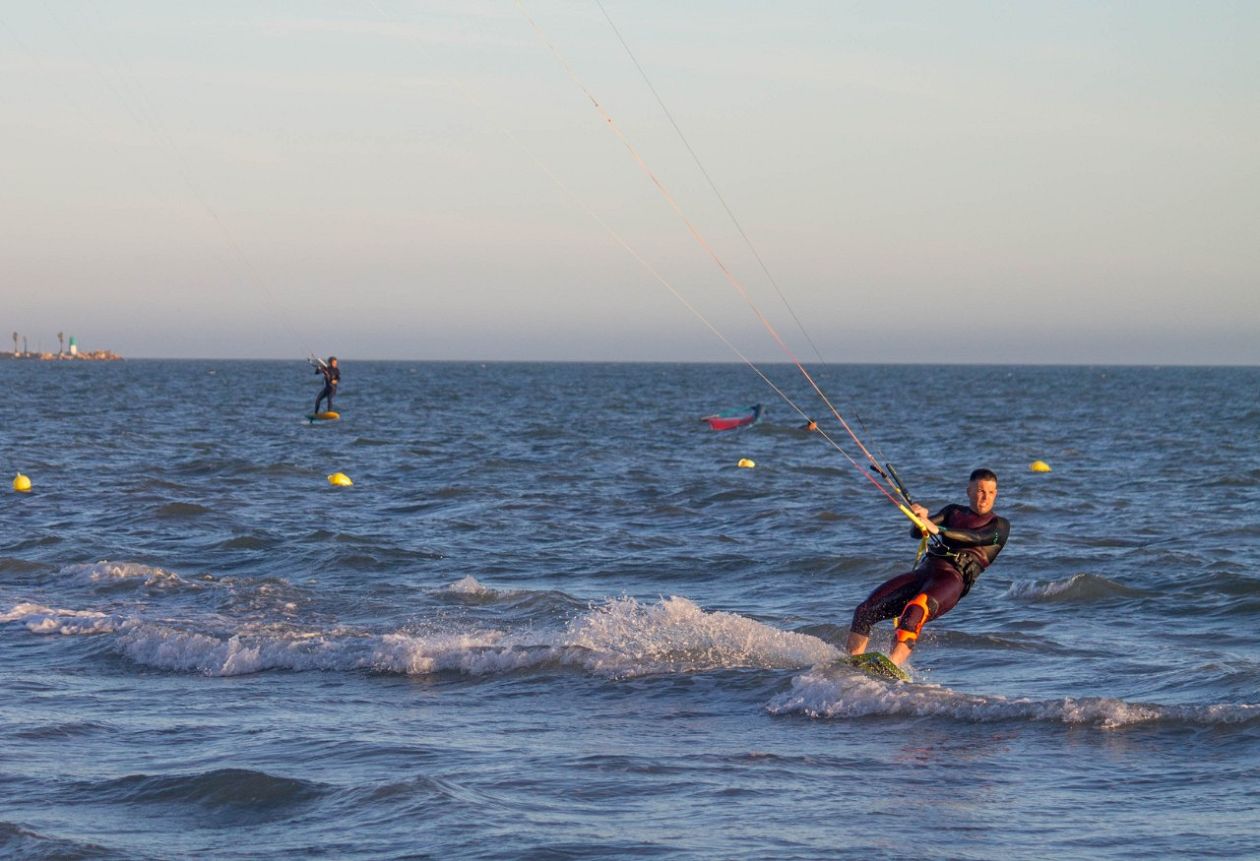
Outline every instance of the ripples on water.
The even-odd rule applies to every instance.
[[[998,508],[1013,521],[1011,545],[962,605],[924,631],[911,685],[894,686],[831,666],[854,604],[914,554],[899,515],[741,366],[346,363],[340,424],[304,424],[314,384],[295,362],[132,362],[104,365],[0,364],[11,399],[3,423],[5,465],[32,475],[36,492],[0,504],[0,638],[4,651],[0,850],[16,857],[141,858],[203,857],[748,858],[884,857],[905,851],[908,820],[936,858],[1247,857],[1256,838],[1254,775],[1260,756],[1257,548],[1260,478],[1256,369],[830,367],[820,381],[896,463],[918,497],[934,506],[959,498],[967,471],[984,463],[1002,476]],[[729,434],[706,431],[698,416],[758,399],[769,405],[763,424]],[[327,485],[332,471],[352,475],[352,489]],[[1040,457],[1055,467],[1047,476],[1026,471]]]

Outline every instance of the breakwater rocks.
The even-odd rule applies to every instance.
[[[0,360],[28,360],[51,361],[116,361],[123,360],[122,356],[109,350],[97,350],[72,353],[66,352],[57,353],[47,352],[0,352]]]

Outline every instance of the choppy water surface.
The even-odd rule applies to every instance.
[[[899,513],[741,366],[376,363],[344,362],[343,422],[315,427],[301,421],[318,386],[302,364],[271,362],[0,363],[4,492],[0,500],[0,854],[37,858],[732,858],[928,857],[969,859],[1255,857],[1260,831],[1260,369],[825,367],[817,376],[930,507],[961,499],[967,471],[986,464],[1002,477],[998,508],[1014,524],[1009,548],[956,610],[926,628],[906,686],[831,667],[853,606],[882,579],[907,567],[915,550]],[[767,404],[766,420],[750,429],[714,434],[697,417],[754,400]],[[18,468],[36,484],[28,497],[6,490]],[[355,485],[335,489],[324,478],[339,470]],[[786,368],[771,372],[799,392]],[[1055,471],[1029,473],[1038,457]]]

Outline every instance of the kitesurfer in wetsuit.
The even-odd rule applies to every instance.
[[[997,494],[997,476],[989,469],[977,469],[971,473],[967,488],[968,506],[950,504],[932,516],[921,504],[910,508],[926,525],[928,534],[936,538],[917,568],[892,578],[875,589],[855,610],[846,644],[850,656],[865,653],[872,626],[881,620],[898,617],[888,658],[899,667],[908,658],[925,623],[947,613],[968,592],[982,572],[995,560],[1008,538],[1009,522],[992,511]],[[920,540],[924,533],[915,525],[911,535]]]
[[[326,363],[320,361],[316,365],[316,372],[324,376],[324,385],[316,399],[314,412],[317,416],[320,412],[320,402],[327,398],[327,410],[331,412],[333,408],[333,400],[341,377],[336,356],[330,356]]]

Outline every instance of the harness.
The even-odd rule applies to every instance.
[[[943,545],[937,544],[929,547],[926,554],[927,558],[943,560],[956,569],[962,576],[964,583],[963,596],[967,594],[986,567],[976,553],[967,549],[956,551],[949,550]]]

